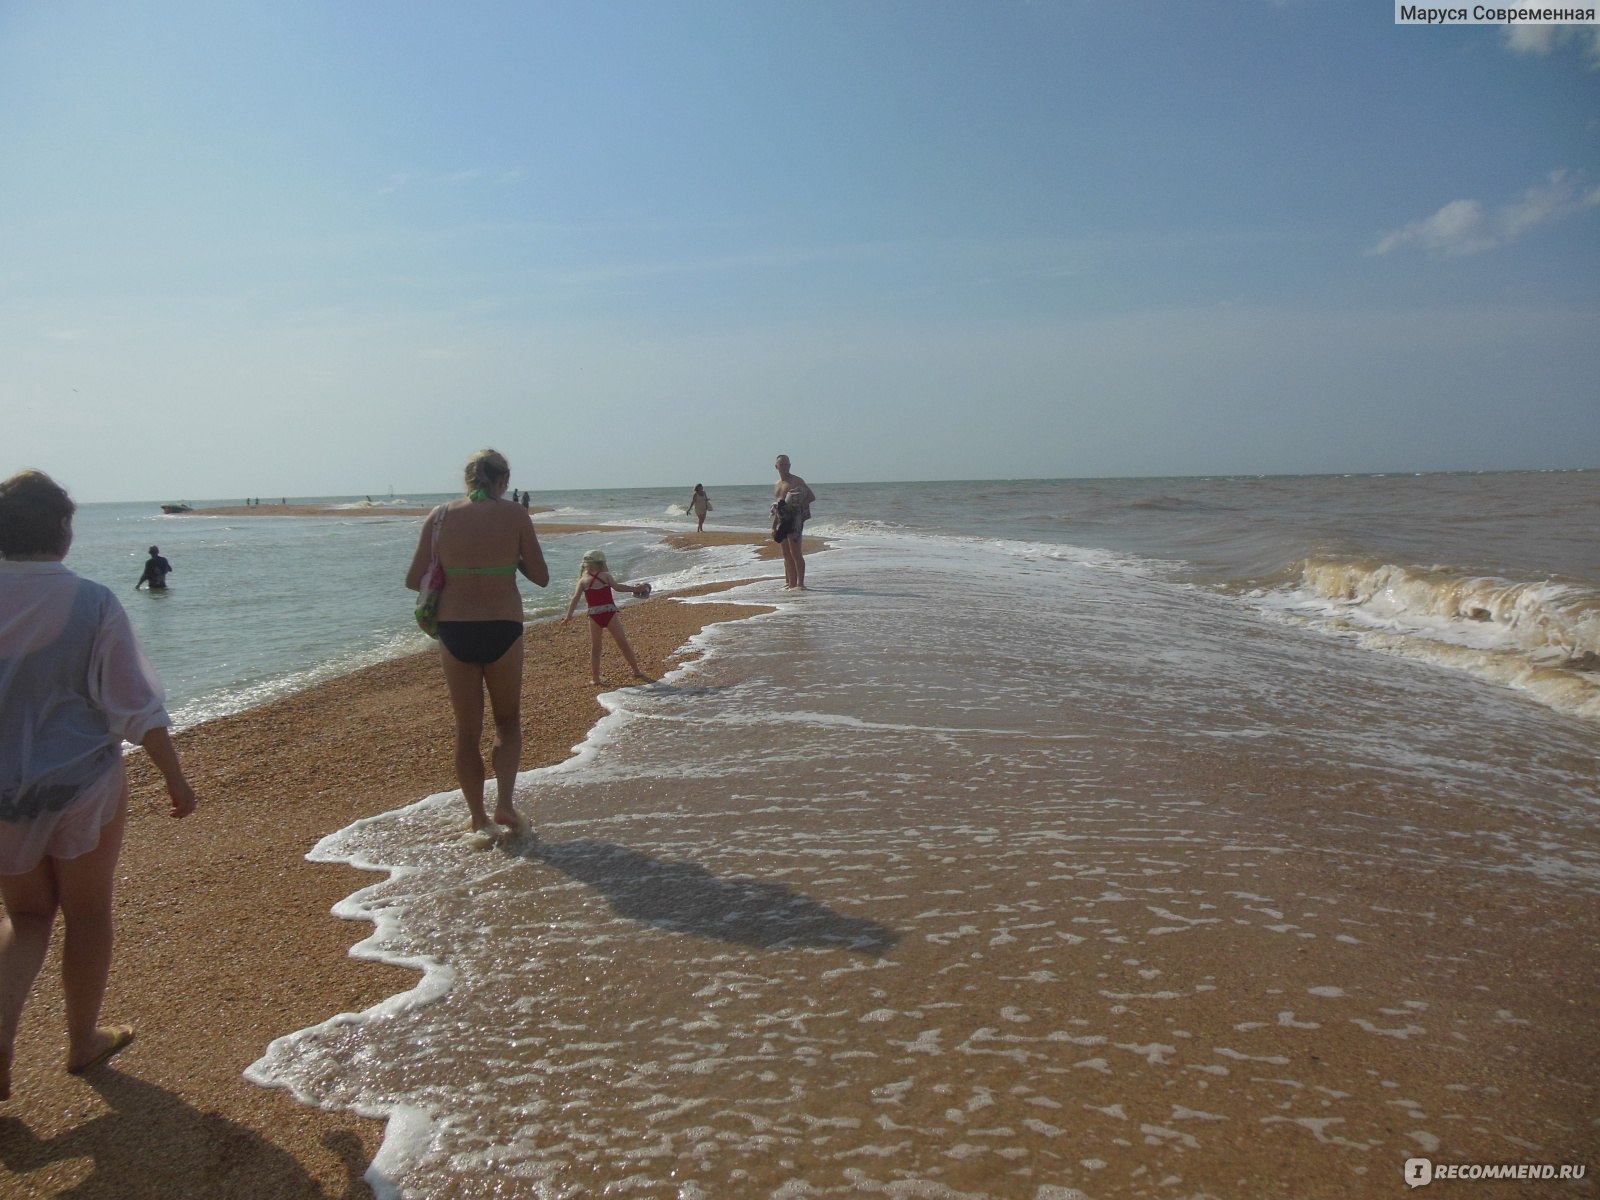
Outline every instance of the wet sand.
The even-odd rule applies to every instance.
[[[285,1092],[253,1086],[241,1074],[273,1038],[343,1011],[359,1011],[415,983],[414,973],[349,958],[347,949],[371,928],[330,916],[334,903],[373,880],[369,873],[305,862],[303,856],[324,834],[455,785],[451,763],[452,722],[437,656],[429,652],[383,663],[269,705],[187,730],[176,738],[202,807],[183,823],[167,818],[159,778],[138,751],[128,759],[133,799],[117,892],[118,948],[102,1019],[137,1026],[138,1039],[107,1067],[77,1078],[62,1071],[65,1048],[59,981],[59,932],[23,1019],[10,1101],[0,1106],[0,1195],[8,1197],[94,1196],[127,1200],[236,1197],[258,1199],[371,1196],[361,1177],[382,1139],[382,1123],[302,1106]],[[564,760],[603,712],[588,679],[589,640],[584,622],[539,624],[528,629],[523,714],[525,769]],[[624,608],[630,640],[649,674],[670,670],[687,639],[705,625],[765,611],[749,604],[684,604],[659,596]],[[629,682],[625,666],[608,644],[604,674],[615,687]]]

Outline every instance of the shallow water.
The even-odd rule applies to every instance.
[[[1251,582],[1262,567],[1137,554],[1128,543],[1094,551],[1040,538],[1029,515],[995,538],[987,509],[954,536],[855,515],[824,489],[815,532],[833,531],[838,548],[812,560],[813,591],[795,597],[762,582],[734,594],[784,605],[778,613],[709,630],[706,658],[658,685],[611,694],[613,712],[574,761],[523,777],[539,840],[487,849],[459,838],[459,796],[443,795],[330,836],[314,856],[391,870],[345,908],[380,925],[362,951],[423,969],[416,991],[278,1041],[250,1074],[312,1101],[392,1117],[374,1181],[405,1196],[1122,1196],[1395,1194],[1404,1159],[1582,1161],[1595,1108],[1594,903],[1600,883],[1599,725],[1528,690],[1503,686],[1473,664],[1377,651],[1292,580]],[[1531,576],[1490,551],[1436,557]],[[1375,532],[1360,549],[1395,559]]]

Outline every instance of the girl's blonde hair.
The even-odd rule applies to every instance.
[[[480,490],[492,493],[495,485],[507,479],[510,473],[508,461],[499,451],[486,448],[475,454],[466,465],[463,477],[469,491]]]
[[[587,551],[582,557],[581,565],[585,573],[594,574],[592,568],[597,568],[604,571],[608,566],[605,553],[599,549]]]

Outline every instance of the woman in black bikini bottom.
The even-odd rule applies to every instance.
[[[438,638],[445,650],[460,662],[484,665],[496,662],[521,638],[524,628],[522,621],[441,621],[437,623]]]
[[[466,496],[435,508],[424,525],[405,583],[418,590],[436,554],[448,581],[439,596],[437,632],[441,645],[440,657],[455,721],[454,765],[474,831],[491,831],[496,824],[517,833],[525,824],[513,801],[522,745],[520,709],[523,661],[523,608],[516,580],[518,573],[542,588],[548,584],[549,573],[527,509],[504,498],[509,486],[510,469],[502,455],[488,449],[474,456],[465,469]],[[498,786],[492,819],[485,807],[486,766],[482,749],[486,692],[493,719],[494,744],[489,761]]]

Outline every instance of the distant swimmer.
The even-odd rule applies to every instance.
[[[166,578],[173,570],[169,561],[160,554],[157,546],[152,545],[149,549],[149,557],[144,565],[143,572],[136,586],[136,590],[147,583],[151,591],[166,591]]]

